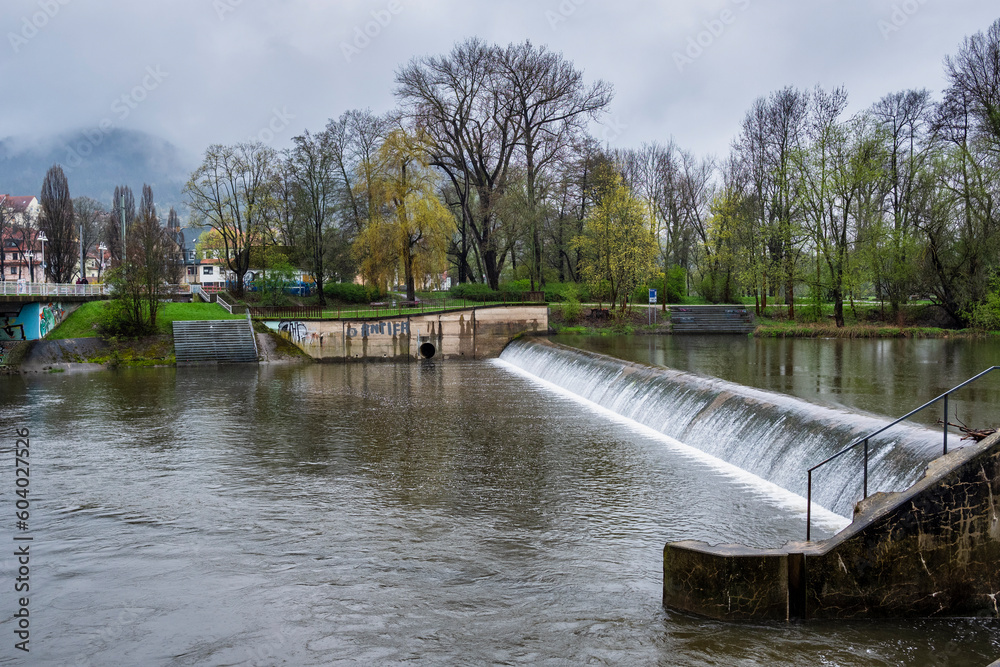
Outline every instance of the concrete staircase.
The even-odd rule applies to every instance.
[[[213,363],[224,362],[258,362],[258,354],[255,335],[250,320],[218,320],[216,321],[174,321],[173,328],[175,353],[178,364]]]
[[[673,306],[670,310],[671,332],[677,334],[747,334],[753,332],[756,326],[753,314],[741,305],[715,305],[711,306]]]

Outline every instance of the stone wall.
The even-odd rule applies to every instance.
[[[1000,593],[1000,433],[933,461],[923,478],[904,492],[877,495],[865,501],[852,524],[831,539],[818,542],[791,542],[777,550],[758,550],[736,545],[711,546],[698,542],[667,543],[664,552],[664,605],[719,619],[858,618],[1000,615],[997,598]]]
[[[465,310],[363,320],[300,320],[266,321],[266,326],[281,332],[313,358],[324,360],[356,360],[438,358],[451,359],[456,358],[479,359],[496,357],[511,339],[520,334],[544,332],[548,330],[548,310],[546,306],[492,306]]]

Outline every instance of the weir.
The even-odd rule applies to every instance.
[[[830,539],[813,542],[788,541],[782,548],[760,549],[733,544],[712,545],[695,541],[670,542],[663,548],[663,604],[671,608],[724,620],[962,616],[1000,616],[1000,569],[1000,433],[972,446],[960,447],[957,436],[943,436],[941,431],[814,405],[802,400],[689,373],[640,365],[543,341],[517,341],[506,349],[500,359],[614,412],[728,462],[793,492],[803,494],[806,467],[839,451],[849,442],[883,428],[881,435],[871,437],[869,488],[875,494],[860,503],[860,461],[848,454],[835,459],[813,498],[854,521]],[[940,456],[943,437],[950,441],[948,454]]]
[[[816,405],[793,397],[667,368],[645,366],[536,339],[524,339],[509,344],[500,359],[614,412],[802,496],[806,496],[806,467],[839,451],[852,440],[887,425],[890,420]],[[941,451],[941,431],[902,423],[871,439],[869,492],[890,491],[906,488],[920,477],[929,461]],[[814,481],[814,502],[847,518],[861,496],[860,468],[862,453],[843,456],[820,471]],[[952,446],[959,446],[959,437],[953,436]]]

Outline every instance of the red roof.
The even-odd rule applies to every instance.
[[[32,202],[37,199],[33,196],[20,196],[0,195],[0,204],[12,210],[16,213],[25,213]]]

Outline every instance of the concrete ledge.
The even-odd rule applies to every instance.
[[[924,477],[903,492],[873,496],[861,504],[852,524],[830,539],[818,542],[791,542],[776,550],[760,550],[734,545],[711,546],[700,542],[678,542],[667,544],[664,551],[664,605],[718,619],[847,618],[955,616],[1000,616],[1000,433],[981,442],[955,451],[930,463]]]
[[[548,308],[544,305],[526,305],[506,306],[498,305],[443,312],[351,320],[264,320],[265,325],[283,335],[310,356],[320,361],[374,361],[378,360],[397,361],[427,358],[444,359],[481,359],[497,357],[510,340],[521,334],[546,332],[548,328]]]

